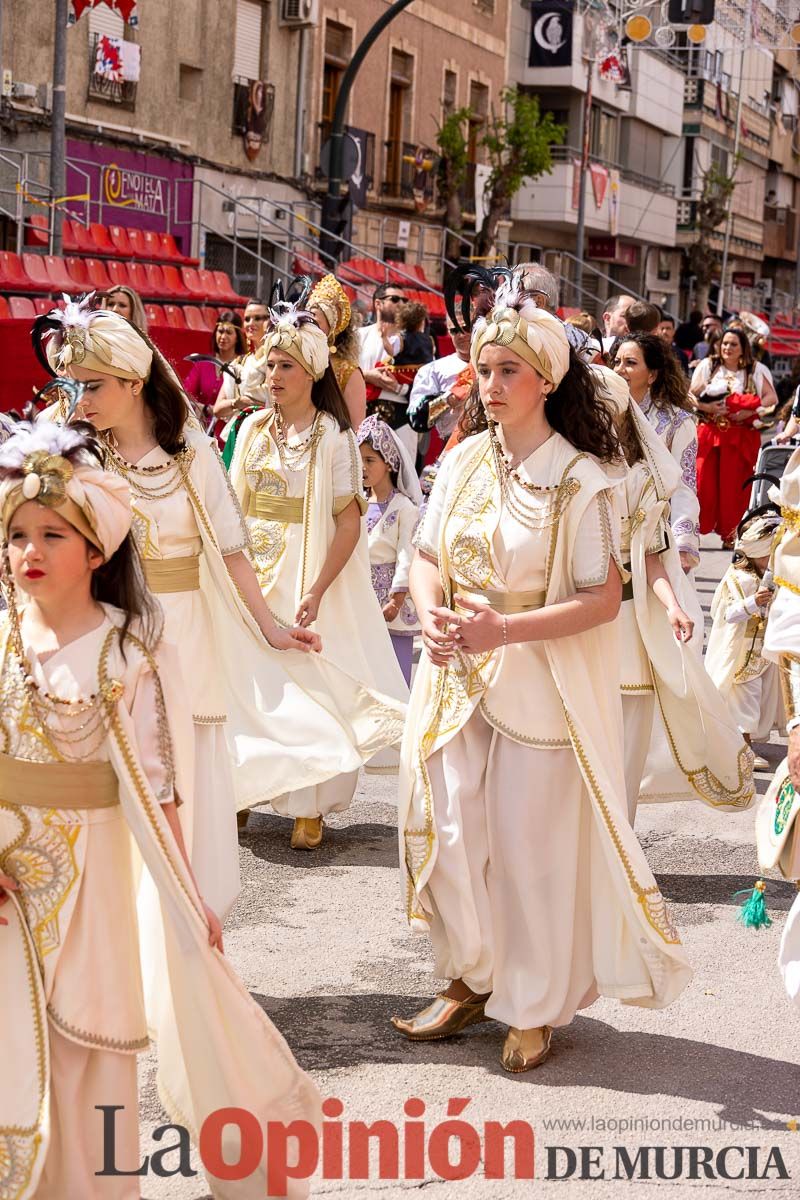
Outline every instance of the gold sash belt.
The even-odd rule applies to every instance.
[[[184,556],[175,558],[157,559],[147,558],[143,560],[146,580],[151,591],[157,594],[197,591],[200,587],[199,564],[200,560],[199,556]]]
[[[250,492],[248,503],[247,516],[267,520],[288,523],[303,524],[303,498],[272,495],[264,493],[254,494]]]
[[[119,804],[118,781],[112,766],[107,762],[63,763],[36,763],[0,753],[0,797],[8,804],[49,809],[94,809],[109,808]]]
[[[462,596],[487,604],[495,611],[507,615],[529,611],[543,607],[545,603],[546,591],[507,592],[490,589],[473,589],[467,588],[451,580],[451,591],[455,602]]]

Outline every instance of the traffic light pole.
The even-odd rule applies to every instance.
[[[341,242],[339,232],[343,206],[347,199],[343,197],[344,126],[349,97],[358,72],[367,54],[382,31],[405,9],[411,4],[413,0],[396,0],[372,26],[356,49],[343,77],[337,98],[330,137],[330,148],[328,189],[323,203],[320,244],[321,253],[332,259],[338,259],[341,252]]]

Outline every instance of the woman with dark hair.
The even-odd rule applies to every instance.
[[[666,445],[681,469],[681,482],[670,498],[670,526],[684,572],[692,571],[699,564],[699,507],[696,476],[697,432],[685,376],[671,350],[654,334],[634,334],[620,340],[612,367],[629,385],[631,396]]]
[[[725,549],[733,549],[737,526],[747,506],[745,482],[754,470],[761,443],[760,432],[752,423],[778,402],[768,371],[761,363],[754,363],[749,340],[743,329],[729,328],[724,331],[717,352],[702,360],[694,370],[690,386],[699,416],[697,469],[700,506],[700,529],[702,533],[717,531]]]
[[[494,1018],[510,1027],[500,1061],[508,1072],[527,1071],[545,1060],[555,1026],[566,1026],[600,994],[649,1007],[664,1007],[680,994],[690,974],[675,928],[627,818],[618,677],[606,666],[619,660],[616,621],[623,589],[614,493],[622,477],[611,413],[596,398],[589,370],[573,355],[562,323],[512,288],[498,291],[496,307],[473,331],[472,352],[483,415],[472,405],[474,434],[446,455],[420,527],[410,581],[426,652],[416,674],[402,750],[400,808],[409,920],[419,931],[430,927],[438,976],[452,981],[428,1007],[410,1019],[392,1018],[396,1028],[413,1042],[452,1036],[477,1021]]]
[[[113,313],[89,313],[74,303],[65,309],[46,351],[52,367],[84,383],[83,414],[101,433],[107,445],[107,465],[129,482],[134,516],[133,526],[148,583],[164,609],[167,636],[178,648],[182,671],[192,693],[195,733],[192,864],[217,912],[227,913],[239,889],[239,868],[235,813],[271,799],[295,783],[306,786],[358,766],[363,759],[358,740],[334,717],[336,686],[322,678],[322,661],[315,655],[277,652],[319,650],[320,638],[308,629],[279,626],[266,605],[247,552],[249,543],[243,516],[213,445],[188,415],[187,402],[173,371],[150,341]],[[331,688],[328,709],[322,702]]]
[[[369,563],[361,457],[346,407],[331,368],[327,338],[308,312],[285,303],[274,312],[258,356],[271,404],[246,419],[239,432],[230,477],[244,512],[258,580],[268,607],[282,625],[296,622],[303,628],[313,625],[323,638],[325,655],[374,697],[372,712],[376,733],[375,751],[400,740],[396,723],[383,720],[387,696],[396,707],[407,700],[407,687],[396,658],[381,608],[372,586]],[[275,810],[294,819],[291,843],[294,849],[313,850],[321,844],[323,819],[329,812],[347,809],[352,799],[358,772],[352,771],[314,786],[292,791],[272,802]],[[350,698],[340,696],[340,720],[348,728],[355,724]]]
[[[12,1169],[3,1155],[4,1194],[49,1200],[138,1194],[125,1179],[98,1180],[106,1156],[96,1119],[98,1106],[114,1105],[117,1151],[127,1163],[139,1154],[138,1054],[155,1038],[164,1102],[174,1122],[191,1113],[195,1130],[222,1104],[252,1111],[258,1120],[316,1120],[320,1098],[276,1031],[223,958],[220,921],[197,886],[184,840],[181,801],[190,801],[192,740],[189,699],[178,685],[173,648],[160,639],[132,541],[130,491],[120,475],[101,469],[95,444],[80,430],[42,422],[21,426],[0,451],[0,534],[7,609],[0,622],[0,702],[3,730],[0,782],[0,952],[2,959],[4,1116],[14,1131]],[[252,1194],[268,1191],[264,1165],[252,1178]]]
[[[246,342],[241,317],[230,310],[225,310],[219,313],[211,338],[210,353],[223,363],[230,363],[246,353]],[[202,408],[212,408],[219,394],[221,383],[220,370],[214,363],[206,361],[194,362],[184,381],[184,391]]]

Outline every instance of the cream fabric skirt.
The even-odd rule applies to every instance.
[[[624,755],[626,794],[629,821],[633,827],[635,819],[641,785],[652,737],[655,706],[655,693],[621,694],[624,730]]]

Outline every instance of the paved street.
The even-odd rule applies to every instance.
[[[756,932],[737,925],[735,891],[751,886],[757,869],[753,843],[753,813],[722,816],[698,804],[652,806],[639,810],[637,830],[682,934],[696,974],[678,1003],[661,1013],[601,1000],[554,1037],[552,1056],[540,1070],[510,1077],[498,1063],[504,1030],[492,1023],[475,1026],[456,1041],[413,1046],[403,1041],[387,1023],[391,1013],[412,1014],[433,992],[426,940],[407,933],[397,882],[396,815],[391,777],[362,776],[354,807],[331,821],[322,851],[308,856],[289,851],[289,822],[258,811],[240,845],[245,886],[226,933],[227,951],[243,978],[327,1096],[344,1103],[342,1122],[388,1120],[403,1128],[403,1103],[412,1096],[424,1100],[428,1133],[445,1118],[450,1097],[471,1098],[463,1116],[482,1134],[484,1121],[528,1120],[536,1134],[536,1181],[486,1180],[481,1169],[458,1183],[437,1179],[379,1180],[376,1160],[370,1180],[316,1181],[314,1195],[397,1197],[423,1188],[437,1198],[496,1200],[535,1194],[615,1199],[619,1197],[794,1196],[800,1194],[800,1133],[790,1127],[800,1115],[800,1014],[786,1000],[775,963],[783,919],[795,891],[778,880],[767,889],[773,927]],[[688,1157],[678,1180],[671,1150],[658,1180],[650,1155],[650,1180],[615,1178],[619,1145],[634,1159],[639,1147],[759,1147],[749,1160],[763,1174],[771,1146],[777,1147],[791,1178],[780,1179],[774,1165],[765,1178],[707,1179],[701,1166],[691,1179]],[[578,1181],[580,1162],[571,1181],[548,1180],[548,1147],[603,1147],[596,1159],[606,1169],[606,1179]],[[201,1178],[147,1179],[141,1187],[146,1200],[201,1200],[207,1194]],[[706,609],[728,557],[717,551],[706,551],[698,576]],[[147,1132],[162,1121],[152,1082],[153,1058],[142,1062]],[[747,1169],[748,1159],[732,1152],[725,1161],[733,1177]],[[562,1152],[551,1155],[562,1175],[569,1156]],[[767,756],[777,765],[783,749],[774,743]]]

